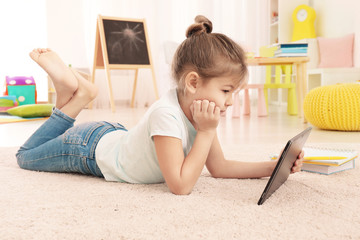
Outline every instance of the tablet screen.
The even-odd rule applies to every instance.
[[[266,199],[268,199],[287,179],[291,172],[291,169],[293,165],[301,151],[310,133],[312,128],[310,127],[302,132],[291,139],[287,143],[269,180],[258,202],[258,206],[264,203]]]

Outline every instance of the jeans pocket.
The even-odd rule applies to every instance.
[[[105,125],[101,122],[89,122],[87,123],[83,123],[75,126],[67,130],[64,134],[64,143],[73,144],[84,145],[85,147],[88,143],[90,138],[95,131],[99,128]]]

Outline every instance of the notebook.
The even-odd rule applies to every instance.
[[[353,159],[339,166],[318,165],[314,164],[308,164],[304,163],[301,170],[309,172],[322,174],[326,175],[330,175],[331,174],[336,173],[355,168],[355,159]]]
[[[304,163],[309,164],[323,165],[332,166],[339,166],[354,159],[358,156],[358,152],[354,150],[338,149],[325,148],[309,147],[304,147],[303,149],[305,154],[304,157]],[[314,158],[314,160],[307,160],[310,158]],[[337,158],[344,158],[342,159],[335,160]]]

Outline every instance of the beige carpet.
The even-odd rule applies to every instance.
[[[359,159],[355,169],[333,175],[327,176],[303,172],[291,175],[287,182],[261,206],[257,206],[257,201],[268,179],[239,180],[217,179],[211,178],[205,170],[190,196],[176,196],[170,193],[165,184],[149,185],[135,185],[107,182],[99,178],[70,174],[59,174],[27,171],[19,168],[16,163],[15,156],[16,148],[0,148],[0,177],[1,181],[0,198],[0,239],[360,239],[360,178]],[[282,145],[268,145],[259,150],[259,146],[242,146],[242,155],[240,147],[228,146],[225,152],[228,157],[237,157],[257,161],[280,151]],[[360,149],[360,145],[353,144],[346,147]]]

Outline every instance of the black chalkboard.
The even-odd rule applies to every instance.
[[[146,30],[143,22],[126,20],[102,19],[103,23],[106,46],[109,64],[117,64],[140,65],[150,65],[149,55]]]
[[[106,77],[109,89],[109,95],[112,112],[115,112],[115,106],[112,87],[110,70],[116,69],[121,70],[135,70],[135,75],[133,91],[131,102],[131,107],[134,107],[136,88],[137,84],[138,72],[139,68],[149,68],[151,69],[156,100],[159,99],[154,68],[152,62],[151,53],[148,40],[145,19],[128,19],[112,17],[104,17],[99,14],[96,28],[96,34],[94,60],[91,82],[94,83],[96,69],[105,69]],[[89,107],[91,108],[91,103]]]

